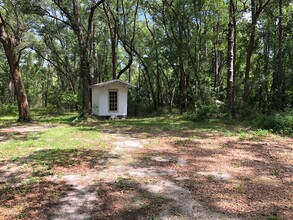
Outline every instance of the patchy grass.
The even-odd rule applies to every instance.
[[[11,132],[6,134],[6,141],[0,145],[0,149],[1,153],[0,156],[0,160],[16,159],[18,157],[28,156],[29,155],[36,151],[51,149],[90,149],[97,146],[101,149],[105,147],[105,144],[100,134],[97,129],[93,128],[83,127],[85,126],[77,127],[65,125],[64,126],[46,127],[46,126],[38,132],[30,133],[20,133],[22,134]]]
[[[11,124],[17,120],[17,117],[12,115],[7,115],[9,116],[1,116],[0,119],[0,127],[7,125],[5,126],[7,126]]]
[[[134,180],[133,180],[129,178],[119,177],[115,183],[114,185],[119,188],[123,190],[128,190],[132,189],[135,185],[135,184]]]
[[[125,127],[129,127],[127,128],[142,130],[146,132],[150,129],[154,129],[154,131],[171,131],[190,130],[188,129],[194,130],[211,131],[216,133],[219,132],[230,132],[230,129],[224,124],[216,122],[207,123],[205,122],[192,122],[185,118],[181,116],[170,116],[168,117],[162,117],[144,118],[121,120],[106,121],[108,122],[104,123],[104,126]]]
[[[291,138],[274,135],[268,131],[216,120],[202,122],[192,121],[180,116],[174,116],[120,120],[111,121],[91,119],[79,122],[75,120],[77,114],[50,115],[45,111],[40,110],[31,112],[36,122],[27,125],[15,122],[16,116],[0,116],[0,219],[45,219],[42,213],[49,207],[72,191],[72,186],[65,181],[55,181],[67,176],[97,178],[89,191],[96,191],[99,196],[97,203],[98,209],[93,212],[93,218],[114,219],[137,219],[142,216],[146,219],[157,219],[163,210],[173,210],[174,201],[168,197],[168,192],[161,191],[157,194],[152,193],[143,186],[152,183],[154,186],[159,179],[169,181],[189,192],[195,200],[203,204],[211,210],[215,210],[233,216],[235,213],[241,217],[253,219],[290,219],[292,214],[288,205],[292,200],[290,196],[292,191],[290,187],[292,166],[292,142]],[[121,141],[126,137],[141,142],[146,147],[129,152],[119,152],[118,156],[109,156],[114,142]],[[136,177],[130,174],[129,169],[143,175]]]
[[[36,117],[37,121],[46,123],[69,124],[74,124],[74,120],[76,119],[77,115],[78,114],[72,113],[67,113],[69,114],[57,115],[53,115],[39,116],[41,117],[37,118]]]
[[[14,185],[8,184],[0,186],[0,200],[1,204],[0,209],[0,218],[7,219],[30,219],[38,213],[38,218],[42,217],[41,213],[46,209],[47,205],[56,200],[59,196],[62,188],[62,184],[57,184],[49,181],[32,179],[30,181],[22,182],[16,186]]]

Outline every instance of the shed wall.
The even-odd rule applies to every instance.
[[[95,115],[104,116],[109,116],[113,115],[122,116],[126,116],[127,114],[127,104],[128,92],[128,88],[125,88],[125,85],[120,83],[114,83],[104,87],[93,87],[92,90],[92,108],[93,112]],[[116,112],[109,112],[109,99],[108,94],[109,90],[113,90],[113,89],[118,91],[118,111]]]
[[[100,106],[99,101],[100,97],[99,88],[92,88],[92,110],[93,114],[98,115],[99,115],[99,104]]]

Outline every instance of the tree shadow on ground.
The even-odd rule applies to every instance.
[[[12,140],[26,141],[29,140],[37,140],[41,134],[45,132],[46,129],[50,127],[51,126],[40,126],[39,124],[35,123],[28,123],[30,124],[24,123],[14,123],[12,124],[8,124],[0,126],[0,143]]]
[[[44,132],[29,132],[31,133],[25,132],[27,133],[21,132],[1,132],[0,130],[0,143],[3,142],[5,142],[13,140],[22,141],[35,140],[39,139],[39,136]]]
[[[164,164],[164,168],[168,168],[176,170],[177,175],[165,176],[170,180],[188,189],[193,192],[193,196],[207,206],[217,211],[250,218],[266,219],[275,216],[286,219],[291,219],[293,214],[290,207],[292,203],[292,175],[293,171],[292,156],[290,157],[292,150],[286,142],[269,145],[265,142],[257,142],[249,141],[243,142],[227,138],[228,140],[214,141],[204,140],[199,141],[193,140],[177,140],[169,142],[173,150],[161,150],[157,149],[151,153],[145,152],[144,157],[138,157],[142,165],[146,165],[160,167]],[[183,165],[176,163],[165,162],[156,163],[148,158],[154,157],[154,152],[162,157],[168,158],[183,157],[187,159],[187,164]],[[281,152],[287,157],[278,156]]]
[[[52,201],[55,201],[60,195],[63,192],[69,187],[63,184],[45,180],[37,179],[30,179],[32,180],[19,182],[17,185],[8,184],[2,185],[0,183],[0,218],[7,219],[45,219],[44,213],[47,208],[51,206]]]
[[[73,185],[61,179],[63,175],[77,175],[81,178],[88,176],[87,170],[97,173],[107,167],[109,159],[117,158],[117,156],[112,156],[101,150],[55,150],[51,149],[38,151],[26,157],[18,158],[12,161],[7,161],[0,164],[0,168],[6,166],[8,169],[1,169],[0,194],[0,218],[9,219],[53,219],[61,217],[72,216],[72,212],[90,219],[151,219],[158,214],[169,200],[161,196],[151,194],[143,188],[139,182],[129,178],[118,178],[114,182],[106,183],[91,174],[94,181],[83,188],[78,185]],[[68,205],[71,201],[66,200],[67,196],[74,194],[74,198],[79,205],[70,209],[56,210],[60,207]],[[96,196],[91,202],[94,205],[89,207],[88,201],[83,199],[89,192]],[[16,166],[19,169],[9,169]]]
[[[87,169],[91,169],[93,168],[97,170],[102,169],[106,165],[109,158],[112,158],[107,153],[101,150],[80,150],[70,149],[66,150],[58,149],[51,149],[47,150],[42,150],[35,152],[28,156],[18,158],[0,163],[0,172],[1,176],[0,181],[0,218],[15,219],[15,218],[26,219],[40,219],[45,208],[49,208],[52,201],[56,201],[69,191],[70,191],[70,187],[63,182],[48,180],[53,176],[57,175],[61,172],[65,173],[69,172],[82,173]]]
[[[196,122],[179,119],[168,118],[164,117],[165,118],[154,118],[152,119],[148,118],[136,119],[109,121],[104,120],[102,121],[92,121],[81,124],[84,126],[88,126],[89,130],[92,127],[97,128],[101,131],[105,133],[114,134],[124,134],[136,138],[150,138],[166,136],[167,137],[188,137],[192,135],[197,136],[201,138],[208,138],[212,136],[216,136],[232,132],[236,133],[235,129],[233,126],[222,123],[204,122]],[[73,126],[79,126],[78,124]]]
[[[163,196],[158,195],[151,193],[142,187],[141,183],[138,182],[133,179],[129,178],[120,178],[114,182],[108,183],[101,183],[97,188],[97,193],[100,195],[96,205],[101,207],[92,214],[94,219],[133,219],[156,219],[162,211],[166,208],[167,204],[172,202],[171,200]]]
[[[34,153],[28,156],[19,158],[13,160],[14,164],[18,166],[26,165],[32,167],[42,167],[46,170],[51,170],[61,168],[71,168],[76,166],[80,166],[82,164],[86,166],[86,168],[93,168],[97,166],[105,165],[107,162],[107,160],[112,157],[108,155],[106,151],[100,150],[76,149],[44,149],[46,150],[41,150]],[[40,174],[41,176],[41,171]]]

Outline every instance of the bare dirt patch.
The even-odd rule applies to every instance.
[[[274,217],[281,219],[293,219],[293,176],[293,143],[292,138],[273,136],[256,139],[242,140],[238,137],[225,137],[218,134],[202,133],[191,131],[167,131],[162,134],[133,134],[120,128],[119,131],[108,132],[104,133],[106,150],[102,151],[96,146],[89,150],[80,149],[72,150],[50,150],[37,151],[33,154],[15,161],[8,161],[0,164],[0,219],[151,219],[268,219]],[[25,133],[34,132],[40,128],[33,127],[21,128],[16,132]],[[10,133],[17,130],[0,130],[0,132]]]
[[[70,220],[77,219],[75,220],[84,219],[91,219],[92,215],[92,211],[96,209],[94,202],[97,201],[98,196],[93,187],[94,182],[92,177],[89,175],[81,176],[83,175],[74,174],[72,175],[67,175],[60,178],[56,178],[56,181],[67,185],[71,187],[67,189],[67,193],[55,203],[49,210],[46,217],[47,219],[62,220]]]

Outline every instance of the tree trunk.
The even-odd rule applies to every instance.
[[[117,48],[116,44],[117,46],[116,41],[116,37],[111,37],[111,53],[112,57],[111,55],[112,65],[112,79],[116,79],[117,77],[116,78],[117,66],[117,57],[116,46]]]
[[[17,99],[19,116],[18,122],[19,121],[23,122],[24,121],[28,122],[31,121],[28,101],[26,93],[22,80],[21,73],[19,67],[19,63],[17,60],[17,62],[13,64],[12,63],[13,67],[9,67],[12,69],[10,71],[14,82],[16,94],[17,94]]]
[[[245,70],[244,85],[243,102],[245,107],[248,107],[250,96],[250,87],[249,89],[250,81],[250,75],[251,57],[253,52],[254,46],[255,33],[256,19],[256,5],[255,0],[251,0],[251,19],[252,21],[250,27],[251,30],[250,31],[249,43],[246,50],[246,65]]]
[[[88,58],[88,52],[84,51],[82,51],[80,55],[80,71],[82,90],[82,109],[86,111],[87,113],[91,113],[91,103],[90,96],[89,85],[91,84],[90,80],[89,69],[90,68]],[[81,50],[86,50],[83,48],[81,48]]]
[[[279,0],[279,9],[278,28],[278,45],[277,68],[276,72],[277,78],[276,76],[276,81],[277,89],[276,87],[275,103],[276,109],[280,111],[283,111],[285,107],[285,90],[284,71],[283,52],[283,33],[282,20],[283,14],[282,10],[283,4],[283,0]]]
[[[183,39],[183,25],[181,20],[179,20],[178,23],[178,30],[179,34],[178,45],[178,52],[179,60],[178,58],[179,64],[180,82],[179,86],[182,99],[181,101],[180,99],[180,104],[181,114],[188,111],[188,106],[187,87],[187,76],[184,65],[184,60],[183,56],[184,50],[184,43],[185,43]]]
[[[229,14],[228,35],[228,64],[227,85],[227,109],[230,115],[233,116],[235,115],[234,102],[234,89],[235,69],[235,51],[236,44],[235,39],[235,29],[236,25],[234,15],[235,17],[235,7],[233,1],[234,0],[230,0],[229,7]]]
[[[93,25],[93,39],[92,54],[94,63],[93,64],[94,68],[93,66],[93,84],[99,83],[98,82],[98,77],[99,75],[98,71],[98,67],[96,66],[98,66],[97,62],[98,62],[97,54],[96,49],[97,51],[97,34],[95,25]]]
[[[14,93],[13,84],[12,80],[9,81],[8,90],[8,99],[9,103],[13,103],[14,99]]]
[[[113,12],[109,6],[105,3],[103,5],[103,9],[105,13],[107,20],[110,35],[111,47],[111,51],[112,71],[112,79],[116,79],[117,77],[117,53],[118,41],[119,21],[119,2],[120,1],[116,0],[116,9],[115,13]]]
[[[214,61],[213,69],[214,75],[214,81],[213,85],[214,87],[215,96],[218,100],[219,86],[219,59],[218,42],[218,38],[219,24],[219,20],[214,28],[214,32],[216,33],[216,38],[214,44],[213,43],[214,49],[214,54],[213,52],[214,57],[213,61]]]
[[[81,92],[82,98],[82,110],[87,112],[89,115],[91,112],[91,102],[89,86],[91,84],[90,75],[90,66],[88,57],[89,55],[89,38],[90,32],[87,33],[87,39],[84,39],[83,31],[81,23],[79,9],[77,0],[73,0],[73,7],[75,19],[74,25],[75,27],[75,33],[77,37],[79,45],[80,67]],[[93,27],[88,27],[91,28]]]
[[[155,56],[155,60],[156,70],[154,76],[155,74],[156,84],[156,99],[158,104],[158,108],[160,108],[162,104],[161,93],[161,87],[159,65],[159,54],[158,50],[157,39],[155,35],[154,31],[152,31],[149,25],[149,22],[147,17],[145,14],[146,26],[147,28],[152,37],[153,42],[154,44]]]
[[[248,107],[250,103],[249,104],[251,94],[250,93],[250,79],[251,59],[255,45],[255,32],[258,19],[261,13],[269,2],[271,1],[269,0],[265,2],[253,0],[251,0],[251,24],[250,26],[251,30],[249,39],[249,43],[247,47],[246,56],[246,66],[245,71],[244,88],[243,99],[244,107]]]
[[[263,33],[264,38],[263,39],[264,45],[263,52],[264,56],[264,60],[263,73],[265,78],[262,86],[263,88],[262,105],[262,111],[267,110],[269,98],[268,84],[269,82],[269,54],[270,50],[269,39],[269,35],[267,30],[264,30],[264,35]]]
[[[14,84],[15,91],[17,98],[18,109],[19,117],[18,121],[24,122],[28,122],[31,121],[31,120],[28,101],[21,74],[19,66],[19,61],[21,52],[21,50],[17,56],[17,54],[15,50],[16,45],[19,43],[16,39],[12,38],[7,31],[5,22],[1,14],[0,15],[0,40],[4,48],[6,57],[9,64],[10,72],[13,84]]]
[[[255,34],[255,30],[256,22],[255,20],[255,24],[253,20],[253,22],[251,25],[251,31],[249,40],[249,44],[247,48],[246,55],[246,65],[245,72],[244,87],[243,102],[245,107],[247,107],[249,106],[250,94],[250,75],[251,63],[251,59],[254,48]]]

